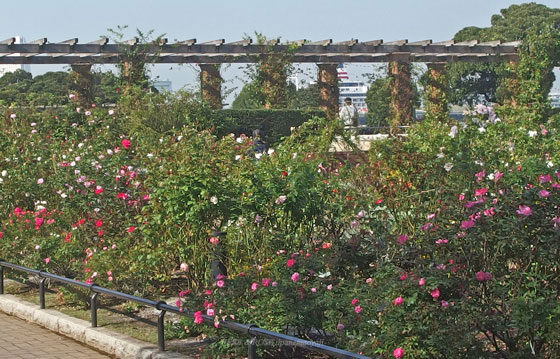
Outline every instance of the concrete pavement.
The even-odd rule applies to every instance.
[[[13,295],[5,294],[0,296],[0,359],[23,358],[38,358],[42,359],[67,358],[77,359],[82,358],[171,359],[187,359],[191,357],[175,352],[159,352],[157,346],[110,331],[104,328],[92,328],[90,323],[49,309],[40,309],[38,305],[23,301]],[[49,348],[52,352],[43,351],[42,347]],[[37,324],[44,328],[37,328],[33,323]],[[90,348],[98,349],[101,352],[96,351]],[[64,338],[57,334],[59,334],[69,338]]]

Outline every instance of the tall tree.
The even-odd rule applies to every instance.
[[[518,5],[512,5],[491,17],[491,26],[486,28],[472,27],[466,27],[455,34],[454,40],[458,42],[473,40],[486,41],[501,40],[505,42],[510,41],[522,41],[532,34],[538,34],[547,29],[553,29],[560,30],[560,9],[548,7],[544,5],[532,2]],[[499,102],[498,88],[500,75],[504,72],[504,64],[479,64],[453,63],[448,66],[449,85],[452,90],[449,95],[452,103],[463,105],[468,104],[472,105],[478,102]],[[550,71],[549,80],[551,86],[554,79],[554,74]]]

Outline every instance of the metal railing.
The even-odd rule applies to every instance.
[[[0,260],[0,295],[4,294],[4,267],[32,274],[40,277],[39,286],[40,308],[45,310],[45,280],[49,279],[83,288],[92,292],[90,309],[91,313],[91,327],[97,327],[98,294],[102,294],[134,302],[160,310],[157,323],[158,347],[160,351],[165,351],[164,328],[164,315],[169,312],[184,316],[193,317],[194,312],[181,310],[162,301],[155,301],[131,295],[101,287],[95,284],[90,284],[49,273],[43,270],[36,270]],[[328,355],[332,357],[339,358],[372,359],[368,357],[307,340],[262,329],[252,324],[248,325],[235,322],[219,320],[219,328],[225,328],[249,336],[248,347],[248,359],[256,359],[257,337],[276,340],[283,344],[301,348],[310,351]],[[202,314],[204,323],[215,325],[214,317]]]

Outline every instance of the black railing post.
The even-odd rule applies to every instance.
[[[40,309],[45,309],[45,284],[46,278],[41,278],[40,282],[39,283],[39,287],[40,305]]]
[[[157,327],[158,333],[158,347],[159,351],[165,351],[165,347],[164,328],[164,317],[166,312],[165,310],[161,310],[158,316],[158,329]]]
[[[3,271],[3,267],[4,266],[0,265],[0,295],[4,294],[4,280]]]
[[[257,358],[256,349],[256,344],[257,340],[256,337],[253,337],[249,340],[248,345],[248,359],[255,359]]]
[[[99,293],[94,293],[91,297],[91,323],[92,327],[97,327],[97,297]]]
[[[225,237],[227,233],[225,232],[216,232],[212,233],[212,237],[217,237],[220,241],[214,246],[212,256],[213,258],[211,262],[211,269],[212,281],[216,281],[219,276],[227,276],[227,270],[225,264],[226,260],[222,242]]]

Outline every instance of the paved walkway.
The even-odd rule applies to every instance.
[[[29,359],[33,358],[48,359],[62,358],[83,359],[109,359],[111,357],[94,350],[80,343],[52,332],[39,326],[0,312],[0,359]]]

